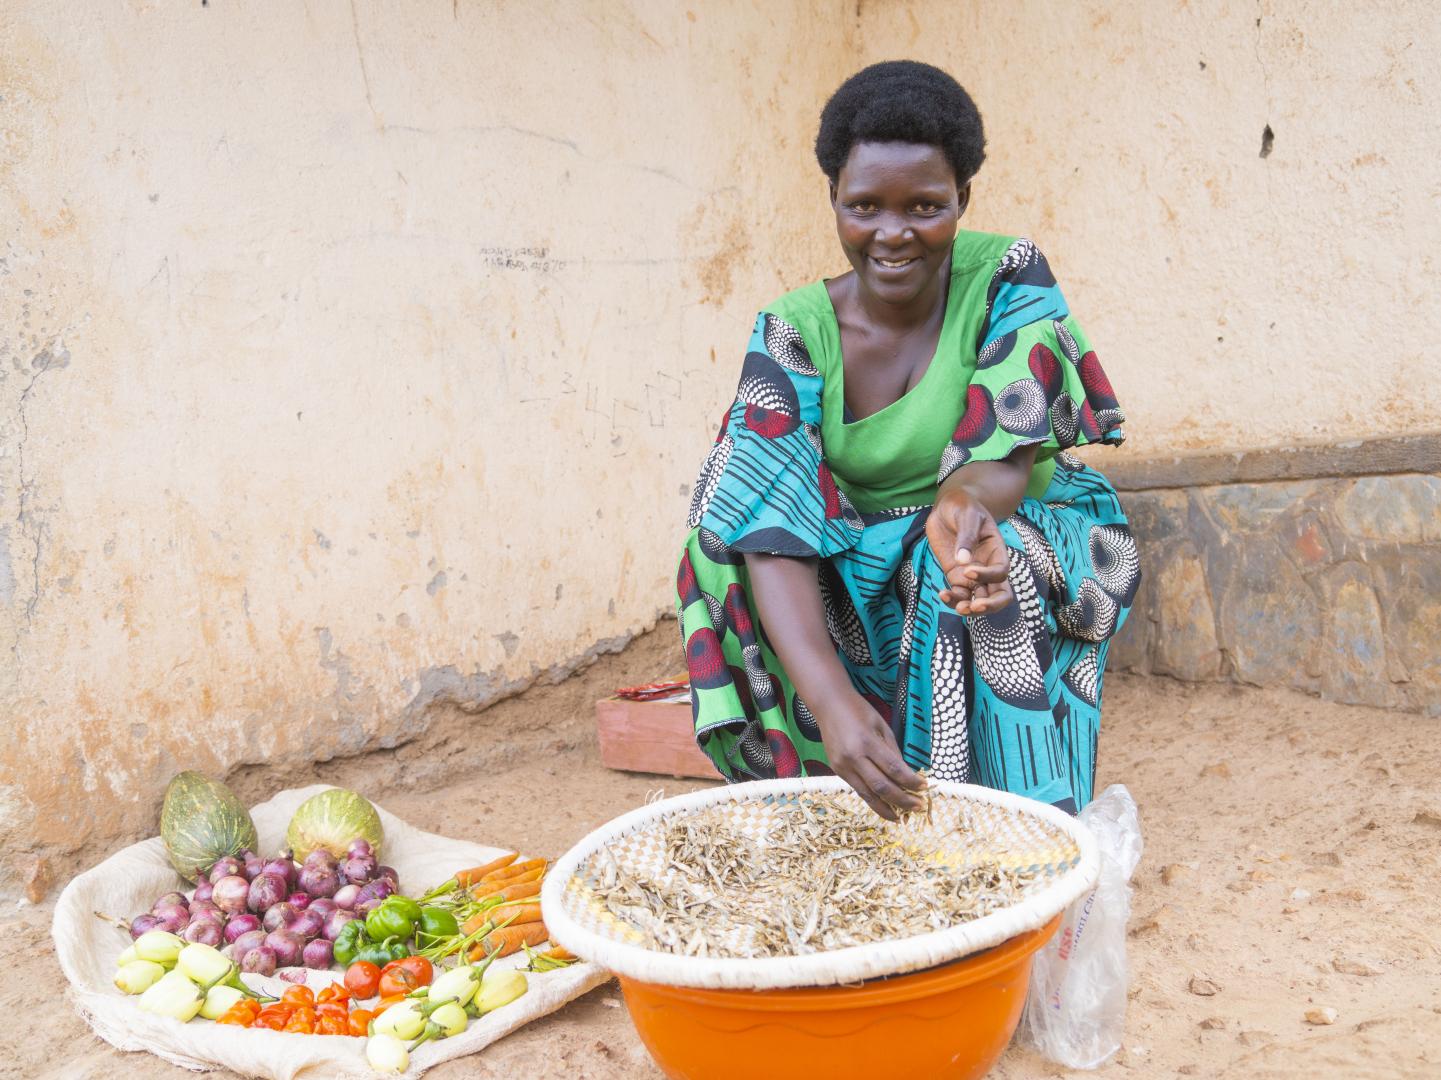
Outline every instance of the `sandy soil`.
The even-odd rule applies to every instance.
[[[1097,1075],[1233,1077],[1436,1077],[1441,1065],[1441,722],[1419,716],[1328,704],[1294,693],[1111,677],[1100,783],[1126,783],[1141,806],[1147,851],[1136,875],[1130,940],[1133,980],[1125,1046]],[[551,855],[660,787],[671,795],[703,783],[611,773],[597,761],[590,704],[611,688],[666,673],[676,666],[670,623],[620,653],[557,686],[538,688],[467,720],[475,741],[491,747],[531,745],[534,755],[492,751],[473,759],[465,747],[422,746],[273,779],[271,789],[316,779],[354,784],[421,828]],[[50,904],[15,909],[0,919],[0,1010],[23,1020],[0,1030],[0,1075],[32,1077],[180,1077],[188,1074],[147,1055],[122,1055],[92,1036],[63,1000],[63,982],[49,944]],[[634,1035],[613,982],[474,1056],[431,1071],[436,1080],[470,1077],[615,1080],[661,1077]],[[992,1074],[999,1080],[1029,1080],[1076,1075],[1014,1046]],[[1306,1013],[1318,1008],[1336,1011],[1331,1024],[1308,1024]],[[448,748],[452,768],[434,765]]]

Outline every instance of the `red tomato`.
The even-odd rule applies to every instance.
[[[395,994],[406,994],[422,986],[428,986],[433,978],[433,968],[429,960],[423,957],[415,956],[390,962],[382,969],[379,986],[379,992],[383,997]]]
[[[345,986],[356,999],[367,999],[376,995],[381,974],[380,970],[375,964],[365,961],[356,961],[349,966],[344,977]]]

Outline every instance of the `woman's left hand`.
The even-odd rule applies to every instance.
[[[962,616],[991,614],[1001,610],[1015,599],[1008,579],[1009,559],[1006,546],[993,517],[979,501],[960,488],[942,493],[928,519],[926,529],[929,543],[949,586],[938,593],[942,602]]]

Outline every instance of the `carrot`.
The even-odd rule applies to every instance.
[[[472,897],[479,899],[495,893],[495,891],[519,884],[526,884],[533,881],[538,881],[543,878],[545,871],[543,866],[496,881],[483,881],[474,886],[470,890]]]
[[[470,958],[472,962],[483,958],[493,951],[497,957],[508,956],[524,947],[538,945],[548,940],[549,932],[543,921],[505,927],[492,932],[483,941],[472,948]]]
[[[473,915],[460,926],[461,936],[469,936],[491,922],[490,911],[486,910]]]
[[[457,882],[463,887],[467,887],[479,881],[487,875],[500,870],[515,862],[518,857],[518,852],[512,852],[490,862],[471,868],[458,871],[454,876]]]
[[[543,871],[547,864],[548,860],[541,858],[533,858],[504,866],[479,878],[477,882],[502,881],[520,874],[538,869]]]
[[[560,946],[556,946],[542,955],[542,959],[569,962],[578,960],[579,956]]]
[[[517,903],[500,905],[493,909],[490,914],[497,922],[511,925],[536,923],[542,921],[541,907],[539,903],[522,901]]]
[[[481,900],[498,900],[502,902],[536,896],[540,892],[541,882],[537,880],[508,886],[487,896],[475,897]]]

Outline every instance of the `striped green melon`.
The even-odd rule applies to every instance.
[[[355,839],[362,838],[368,841],[377,860],[382,856],[383,827],[378,813],[372,804],[356,792],[341,788],[330,788],[309,798],[297,808],[288,826],[286,840],[295,860],[302,861],[316,848],[326,848],[337,858],[345,859],[347,846]]]
[[[220,858],[256,848],[258,841],[255,827],[247,809],[227,786],[192,771],[184,771],[172,778],[166,790],[161,812],[160,830],[171,864],[188,882],[194,882]]]

